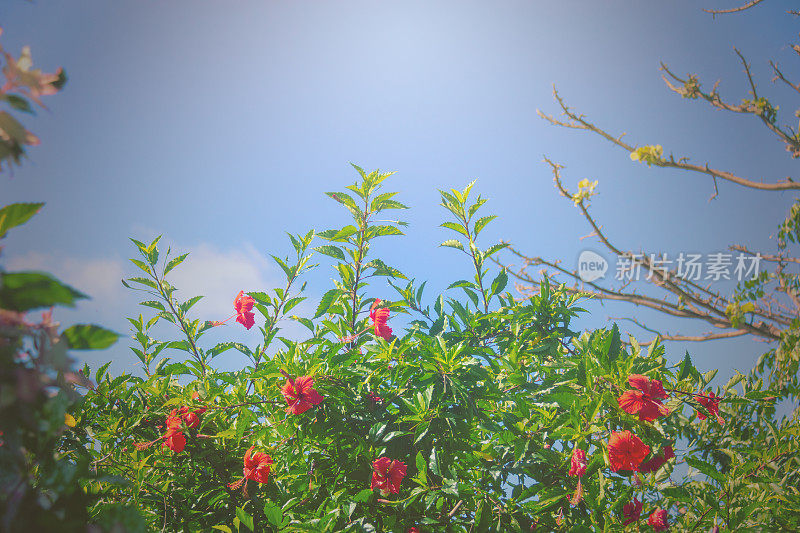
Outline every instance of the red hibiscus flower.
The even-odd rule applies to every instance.
[[[257,452],[251,455],[252,451],[256,448],[253,445],[246,453],[244,457],[244,464],[243,473],[245,478],[253,480],[259,483],[267,483],[271,466],[273,463],[272,457],[263,452]]]
[[[183,433],[174,428],[169,428],[163,437],[164,441],[161,447],[166,447],[179,454],[184,448],[186,444],[186,439]]]
[[[639,468],[639,472],[644,473],[650,473],[655,472],[659,469],[671,459],[675,458],[675,455],[672,446],[667,446],[662,450],[662,454],[654,457],[646,461],[642,462]]]
[[[246,486],[247,479],[253,480],[259,483],[267,483],[271,467],[273,460],[270,455],[263,452],[252,453],[256,446],[251,446],[244,455],[244,460],[243,477],[237,481],[226,485],[232,489],[238,489],[241,485],[243,488],[243,493],[247,495]]]
[[[568,475],[581,477],[585,474],[587,467],[587,456],[585,451],[576,447],[573,450],[571,458],[571,466]]]
[[[197,411],[189,411],[189,408],[184,405],[179,409],[173,409],[167,420],[167,425],[171,424],[169,419],[173,419],[173,425],[176,419],[186,422],[186,426],[193,429],[200,425],[200,418]],[[178,425],[180,425],[179,421]]]
[[[570,500],[571,505],[576,505],[582,501],[583,497],[583,489],[581,479],[581,477],[585,474],[587,466],[587,457],[585,451],[576,447],[573,450],[571,457],[571,466],[569,472],[569,476],[578,476],[579,478],[576,490]]]
[[[309,409],[313,406],[317,405],[323,401],[323,397],[313,388],[314,381],[312,376],[302,376],[293,380],[290,378],[284,386],[281,391],[288,404],[286,409],[287,413],[297,414],[301,414]]]
[[[662,509],[658,509],[650,515],[648,520],[648,524],[653,527],[654,531],[665,531],[668,527],[668,522],[667,524],[668,515],[667,511]]]
[[[190,411],[188,406],[183,406],[178,409],[171,412],[167,422],[169,427],[169,423],[180,425],[181,420],[185,422],[186,426],[193,429],[198,427],[200,423],[199,415],[201,411]]]
[[[164,435],[150,442],[133,443],[137,450],[144,450],[155,444],[159,441],[163,440],[162,447],[167,447],[177,453],[181,452],[184,448],[186,444],[186,439],[181,430],[182,420],[178,414],[177,410],[173,410],[166,420],[166,431]]]
[[[236,321],[242,324],[248,331],[254,324],[254,313],[251,311],[255,302],[253,298],[241,291],[234,300],[234,305],[237,316]]]
[[[627,470],[638,471],[640,464],[650,451],[650,448],[646,445],[634,434],[627,430],[619,432],[612,432],[608,445],[608,452],[609,460],[612,471]]]
[[[708,410],[711,415],[716,417],[719,424],[724,424],[725,420],[718,414],[720,399],[716,397],[714,392],[709,392],[706,396],[694,395],[695,400]],[[703,420],[707,418],[706,415],[698,410],[697,413],[698,419]]]
[[[373,471],[371,483],[371,489],[373,490],[377,488],[384,497],[390,494],[398,494],[400,489],[400,483],[405,476],[407,471],[407,466],[402,462],[398,460],[392,460],[387,457],[381,457],[373,462]]]
[[[659,401],[668,397],[660,380],[650,380],[646,376],[635,374],[629,376],[628,381],[630,385],[639,390],[629,390],[624,392],[618,399],[619,406],[625,411],[631,414],[639,414],[639,420],[652,421],[659,417],[669,414],[669,409]]]
[[[625,519],[622,525],[627,525],[631,523],[634,523],[639,521],[643,506],[642,502],[638,501],[638,499],[634,497],[633,501],[628,503],[623,506],[623,515]]]
[[[392,329],[387,324],[390,312],[388,308],[382,308],[378,309],[377,306],[381,304],[381,299],[376,299],[371,307],[369,315],[373,322],[375,335],[388,340],[392,337]]]
[[[418,528],[414,526],[414,527],[409,528],[406,533],[420,533],[419,529]]]

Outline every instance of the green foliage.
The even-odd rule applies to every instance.
[[[192,312],[193,298],[179,302],[167,276],[180,262],[158,248],[158,238],[148,244],[133,240],[141,258],[132,261],[143,274],[125,281],[130,288],[147,293],[143,313],[128,320],[145,375],[110,376],[103,367],[94,376],[97,386],[84,397],[67,448],[76,456],[89,456],[98,473],[84,490],[103,497],[89,512],[99,522],[111,505],[128,504],[139,508],[150,529],[240,531],[404,531],[413,526],[432,531],[624,530],[622,507],[635,496],[646,506],[637,528],[657,506],[668,510],[674,528],[708,530],[715,522],[730,530],[768,525],[778,504],[787,529],[798,526],[796,423],[772,424],[774,390],[743,376],[724,389],[720,416],[741,413],[734,430],[698,401],[713,373],[701,374],[687,354],[678,365],[669,366],[661,343],[642,350],[633,338],[624,343],[618,328],[580,333],[573,330],[573,320],[581,311],[574,295],[543,280],[539,293],[521,301],[504,292],[508,278],[504,271],[492,272],[486,260],[503,248],[503,243],[483,247],[477,238],[492,216],[477,217],[485,198],[470,199],[473,186],[441,192],[442,204],[452,219],[442,225],[456,236],[443,244],[463,252],[476,271],[472,280],[454,280],[445,295],[425,297],[425,283],[417,283],[369,253],[373,239],[400,234],[401,221],[375,221],[381,210],[406,208],[382,189],[388,174],[356,168],[360,181],[328,196],[343,205],[351,220],[341,227],[289,237],[295,256],[275,259],[286,277],[285,286],[250,294],[264,340],[255,348],[218,339],[224,330]],[[633,472],[610,469],[609,436],[624,429],[633,432],[651,448],[651,459],[670,446],[699,476],[674,479],[674,459],[635,480]],[[649,422],[620,408],[619,398],[632,388],[627,378],[634,373],[664,382],[670,414]],[[300,276],[313,267],[310,250],[322,255],[335,277],[306,316],[289,315],[306,287],[294,290]],[[376,460],[385,457],[407,465],[397,494],[370,489]],[[322,401],[296,413],[289,411],[283,389],[302,376],[311,376]],[[252,446],[273,460],[266,484],[242,478],[243,457]],[[198,412],[199,424],[178,423],[187,444],[177,452],[165,446],[165,418]],[[245,369],[218,371],[214,360],[234,348],[251,360]],[[578,478],[568,475],[573,448],[588,451],[588,462],[578,498]],[[281,335],[278,322],[286,317],[304,324],[307,336],[295,340]],[[175,335],[164,339],[153,338],[154,325],[166,321]],[[391,333],[377,326],[380,309],[389,309]],[[771,446],[755,448],[739,432],[750,431]],[[388,285],[399,297],[391,302],[385,292]]]
[[[86,489],[92,477],[89,470],[91,455],[82,448],[83,440],[74,433],[75,417],[71,414],[79,410],[82,399],[75,387],[91,387],[85,375],[73,370],[68,349],[103,349],[117,341],[117,334],[95,325],[76,325],[59,332],[59,324],[52,322],[52,310],[43,313],[40,321],[32,322],[26,316],[27,311],[43,307],[72,306],[76,299],[87,297],[44,272],[0,272],[0,415],[0,530],[5,531],[85,531],[90,518],[87,510],[100,496]],[[0,210],[0,225],[3,236],[10,229],[23,223],[39,210],[42,204],[13,204]],[[120,506],[118,511],[129,516],[123,522],[130,525],[138,514],[135,509],[124,509]],[[137,531],[132,526],[126,531]]]

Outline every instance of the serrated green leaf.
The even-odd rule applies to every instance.
[[[164,270],[164,275],[168,274],[169,272],[183,262],[190,253],[185,253],[181,255],[170,260]]]
[[[465,251],[463,244],[459,241],[454,239],[450,239],[445,241],[440,244],[440,246],[447,247],[449,247],[461,250],[461,251]]]
[[[469,236],[466,230],[462,225],[447,221],[439,225],[446,228],[447,228],[459,233],[464,236]]]
[[[312,248],[316,251],[322,254],[332,257],[341,261],[345,261],[345,256],[343,252],[339,247],[332,245],[325,245]]]
[[[481,218],[476,221],[474,229],[474,235],[477,236],[487,224],[493,220],[498,217],[495,214],[490,216],[486,216]]]
[[[331,289],[324,294],[322,298],[313,318],[317,318],[323,315],[331,306],[342,293],[342,291],[338,289]]]

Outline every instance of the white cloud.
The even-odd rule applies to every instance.
[[[181,301],[196,295],[204,295],[203,299],[195,305],[193,309],[196,315],[207,320],[222,320],[234,314],[233,302],[239,291],[266,291],[280,283],[279,275],[264,256],[251,245],[247,244],[242,249],[230,250],[222,250],[205,242],[189,248],[173,246],[173,250],[192,250],[185,261],[168,275],[171,284],[180,290],[174,295]]]

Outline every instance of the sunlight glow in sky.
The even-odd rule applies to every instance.
[[[484,231],[486,245],[503,238],[529,253],[574,264],[583,249],[606,253],[596,239],[580,239],[592,231],[569,200],[559,197],[543,155],[565,165],[564,179],[572,189],[583,178],[599,181],[592,212],[621,247],[649,252],[722,252],[732,243],[774,252],[774,233],[795,195],[751,191],[721,182],[717,199],[710,178],[633,163],[627,153],[586,132],[555,128],[536,116],[536,109],[558,115],[551,93],[555,83],[571,108],[635,145],[662,144],[666,152],[773,182],[797,168],[778,141],[753,118],[722,113],[699,101],[683,100],[665,87],[658,69],[662,60],[681,75],[696,72],[707,89],[719,78],[722,97],[738,103],[749,89],[732,46],[746,54],[764,93],[784,110],[793,110],[788,90],[770,82],[769,58],[796,75],[800,72],[787,44],[797,36],[783,4],[767,3],[742,15],[712,18],[695,2],[539,2],[523,1],[293,2],[131,1],[30,2],[7,0],[0,7],[3,47],[13,52],[30,44],[36,66],[50,72],[63,65],[70,79],[63,92],[46,100],[48,108],[24,123],[43,140],[20,170],[0,181],[2,201],[46,201],[43,212],[7,240],[3,260],[7,269],[38,268],[52,271],[95,298],[58,317],[64,322],[96,322],[127,333],[126,316],[138,315],[137,300],[118,281],[134,274],[132,237],[148,241],[159,234],[176,250],[193,252],[175,283],[185,295],[207,294],[197,312],[211,320],[227,317],[238,290],[263,290],[280,279],[267,254],[290,253],[285,234],[344,225],[346,213],[322,193],[342,188],[356,179],[349,161],[366,168],[399,171],[387,184],[407,206],[408,236],[385,241],[373,250],[409,276],[427,280],[431,297],[457,277],[470,276],[470,266],[452,250],[436,247],[447,238],[436,188],[461,187],[477,177],[476,190],[492,200],[482,209],[501,216]],[[766,345],[738,339],[699,345],[668,343],[669,358],[677,361],[688,348],[699,367],[748,370]],[[118,371],[133,371],[135,361],[125,338],[109,351],[89,356],[91,363],[112,357]],[[610,316],[631,315],[625,308],[586,303],[592,314],[580,320],[581,327],[604,327]],[[639,316],[671,332],[695,333],[711,329],[642,312]],[[333,272],[325,260],[309,280],[310,297],[319,298]],[[227,329],[225,333],[255,345],[259,333]],[[646,341],[651,336],[629,323],[620,326]],[[389,287],[374,287],[372,296],[395,297]],[[702,7],[730,7],[726,2],[708,1]],[[778,119],[791,124],[797,120],[783,112]]]

